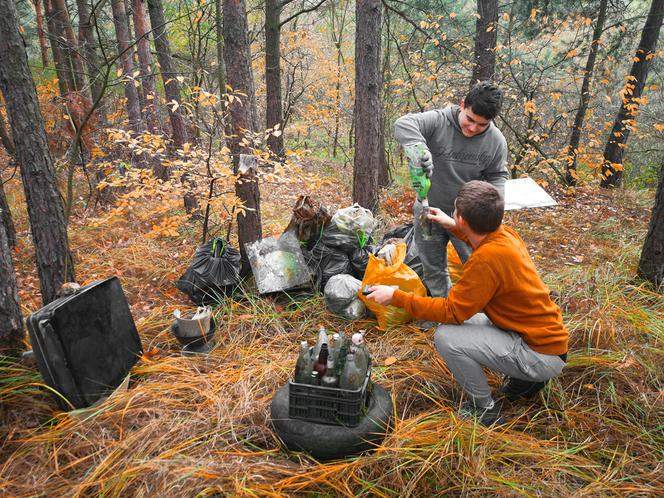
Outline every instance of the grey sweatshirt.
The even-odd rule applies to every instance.
[[[403,146],[425,142],[432,155],[434,168],[431,180],[432,184],[428,196],[430,205],[441,209],[450,216],[454,208],[454,201],[460,188],[469,180],[484,180],[494,185],[504,197],[504,186],[508,177],[507,162],[507,143],[501,131],[491,122],[488,128],[482,133],[470,138],[464,136],[458,122],[459,106],[454,106],[420,113],[408,114],[398,119],[395,124],[395,138]]]

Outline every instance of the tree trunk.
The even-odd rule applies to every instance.
[[[69,251],[63,208],[58,191],[54,167],[50,154],[42,116],[40,112],[35,86],[29,67],[24,43],[19,30],[18,17],[13,0],[0,0],[0,50],[0,86],[4,94],[16,152],[16,159],[20,167],[35,250],[43,304],[47,304],[54,299],[63,282],[74,280],[72,257]]]
[[[96,20],[92,15],[89,4],[91,0],[77,0],[77,6],[79,21],[79,41],[82,51],[85,56],[91,89],[92,102],[93,104],[101,99],[104,88],[104,83],[100,78],[101,74],[99,69],[100,59],[97,50],[97,45],[94,28]],[[105,122],[105,117],[99,105],[97,107],[96,113],[101,122]]]
[[[152,56],[150,50],[150,43],[146,22],[143,0],[133,0],[133,14],[135,34],[136,34],[138,59],[142,86],[145,103],[144,113],[148,129],[152,133],[158,133],[160,126],[156,109],[156,90],[155,79],[152,68]]]
[[[36,14],[37,32],[40,49],[41,58],[42,62],[44,68],[48,67],[49,60],[48,59],[48,46],[45,35],[43,21],[43,17],[41,5],[41,0],[33,0]]]
[[[498,16],[498,0],[477,0],[477,12],[475,41],[474,66],[470,84],[471,88],[478,81],[490,80],[494,77],[496,55],[495,51],[497,38]]]
[[[566,183],[571,186],[576,185],[577,176],[576,172],[578,149],[585,115],[589,104],[590,96],[590,90],[596,57],[599,47],[599,43],[604,27],[608,0],[600,0],[597,17],[584,74],[579,105],[573,126],[570,141],[568,148],[566,174]]]
[[[144,129],[141,117],[138,92],[133,79],[133,63],[132,50],[129,44],[129,34],[127,24],[127,19],[124,2],[123,0],[112,0],[111,5],[113,13],[113,19],[115,27],[119,59],[119,66],[122,70],[122,78],[124,82],[125,96],[127,100],[126,106],[129,122],[129,127],[132,132],[137,135],[143,132]]]
[[[3,183],[0,180],[0,223],[4,228],[6,234],[8,246],[13,249],[16,244],[16,234],[15,227],[4,189]]]
[[[601,187],[617,187],[621,185],[623,155],[630,132],[635,123],[639,108],[639,100],[646,82],[651,61],[655,54],[658,38],[664,15],[664,0],[652,0],[651,8],[645,23],[629,77],[623,87],[622,104],[608,139],[604,152]]]
[[[3,225],[0,223],[0,355],[12,355],[17,353],[21,350],[24,336],[22,316],[21,316],[16,283],[16,279],[14,271],[6,233]]]
[[[229,104],[231,134],[226,138],[233,158],[233,174],[239,174],[240,154],[251,154],[252,133],[254,133],[251,108],[251,95],[252,79],[247,36],[248,31],[245,5],[244,0],[223,0],[224,54],[228,76],[228,83],[233,90],[235,99]],[[235,186],[236,195],[243,202],[244,213],[237,214],[238,236],[243,265],[243,272],[248,274],[249,268],[245,244],[262,238],[260,206],[260,193],[255,169],[249,168],[245,173],[239,176]]]
[[[5,149],[9,156],[15,156],[15,149],[12,138],[6,126],[2,112],[0,112],[0,141]],[[0,103],[2,103],[1,99]]]
[[[355,145],[353,191],[353,201],[371,210],[376,207],[378,199],[378,175],[381,162],[380,141],[380,124],[381,118],[380,93],[381,89],[380,74],[380,50],[381,4],[380,0],[356,0],[356,30],[355,53],[356,60],[355,105]]]
[[[651,219],[638,266],[638,275],[643,278],[651,282],[661,290],[664,288],[664,158],[662,164],[655,202],[652,212]]]
[[[216,17],[215,24],[217,38],[216,42],[217,60],[218,67],[217,70],[217,76],[219,88],[219,93],[220,101],[223,105],[226,96],[227,74],[224,56],[224,50],[223,17],[222,13],[223,9],[223,0],[215,0],[215,13]],[[221,113],[222,127],[222,131],[224,136],[229,134],[228,128],[228,124],[224,118],[224,112]]]
[[[180,109],[180,87],[174,67],[169,42],[167,37],[166,24],[161,0],[148,0],[148,7],[156,53],[163,81],[167,104],[172,130],[172,140],[176,148],[182,148],[183,144],[187,142],[187,133],[185,121]]]
[[[276,125],[282,133],[278,136],[270,135],[267,141],[268,148],[276,156],[282,159],[284,151],[281,82],[281,72],[280,61],[281,57],[280,44],[280,22],[282,7],[281,0],[265,0],[265,65],[266,101],[266,124],[268,129],[274,129]]]
[[[67,61],[71,72],[76,91],[85,94],[85,73],[82,59],[78,52],[78,42],[76,36],[73,31],[69,14],[65,0],[52,0],[54,12],[59,26],[61,30],[58,34],[63,42],[63,51],[65,52]]]
[[[64,96],[71,92],[75,91],[75,85],[70,65],[66,56],[66,52],[62,49],[62,41],[60,36],[62,32],[58,18],[55,14],[52,4],[53,0],[44,0],[44,4],[48,31],[48,35],[53,56],[54,66],[58,80],[58,86],[61,96]]]

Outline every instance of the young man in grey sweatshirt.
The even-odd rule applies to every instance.
[[[506,140],[493,121],[500,111],[502,100],[502,91],[491,82],[486,81],[475,84],[459,106],[452,105],[442,109],[406,115],[398,119],[395,124],[395,138],[404,147],[424,143],[427,149],[421,157],[421,165],[431,180],[431,187],[428,194],[429,204],[440,209],[448,215],[452,214],[457,193],[464,184],[472,180],[484,180],[495,186],[504,197],[504,184],[508,177]],[[447,244],[450,240],[463,263],[468,259],[471,249],[452,234],[434,223],[431,240],[424,240],[419,222],[419,214],[422,208],[420,203],[416,202],[414,208],[415,241],[423,266],[425,283],[433,297],[447,297],[451,285],[447,265]]]

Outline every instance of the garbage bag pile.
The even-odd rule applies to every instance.
[[[375,226],[375,221],[370,210],[355,204],[347,208],[340,209],[335,213],[330,222],[323,230],[321,237],[305,256],[312,272],[320,274],[319,288],[323,290],[328,281],[333,275],[348,274],[362,280],[373,246],[370,242],[371,235]]]

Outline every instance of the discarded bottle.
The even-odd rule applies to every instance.
[[[369,354],[367,349],[364,343],[364,339],[362,334],[358,332],[352,335],[352,341],[353,345],[351,350],[354,354],[355,358],[355,362],[358,368],[362,373],[364,375],[366,375],[369,359]]]
[[[329,354],[328,345],[326,344],[322,344],[319,356],[312,369],[318,373],[318,378],[321,379],[325,374],[327,370],[327,366]]]
[[[338,377],[335,375],[334,362],[331,358],[328,358],[327,363],[327,367],[325,375],[321,378],[320,385],[327,387],[338,387]]]
[[[301,341],[300,346],[300,352],[295,366],[294,379],[296,383],[306,383],[310,380],[313,365],[307,341]]]
[[[315,346],[312,351],[312,357],[314,362],[316,362],[320,353],[323,344],[328,344],[328,339],[325,327],[321,326],[319,330],[319,334],[317,342]]]
[[[339,381],[340,388],[350,390],[354,390],[358,389],[363,385],[364,377],[355,362],[355,355],[351,353],[347,355],[343,372]]]
[[[318,385],[320,384],[319,380],[319,375],[317,371],[312,371],[309,384],[314,385]]]
[[[429,206],[428,199],[424,199],[422,202],[422,210],[419,219],[419,223],[421,227],[422,233],[422,238],[425,240],[432,240],[432,230],[433,224],[432,220],[428,219],[429,210]]]
[[[334,360],[335,364],[337,363],[339,359],[340,345],[340,336],[337,332],[333,335],[333,339],[330,348],[330,353]]]
[[[338,354],[335,358],[336,361],[335,366],[336,375],[340,378],[343,372],[346,360],[347,354],[350,353],[348,343],[347,336],[344,332],[339,339],[339,349]]]

